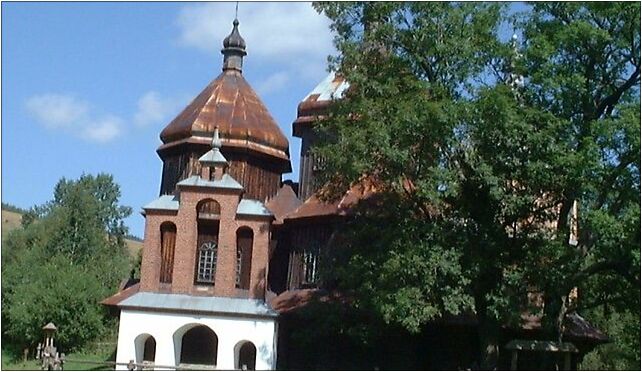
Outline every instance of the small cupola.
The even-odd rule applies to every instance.
[[[206,180],[221,180],[221,179],[225,173],[228,163],[226,159],[220,151],[222,144],[222,142],[219,136],[219,131],[218,127],[215,127],[212,142],[212,149],[199,158],[199,162],[201,163],[201,177]]]
[[[245,41],[241,36],[238,30],[239,20],[234,18],[232,32],[223,41],[223,48],[221,51],[224,57],[223,64],[223,71],[230,70],[235,70],[242,72],[243,57],[247,54]]]

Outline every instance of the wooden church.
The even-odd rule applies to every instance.
[[[223,70],[160,134],[162,144],[157,151],[163,163],[159,197],[142,208],[146,220],[140,282],[125,287],[102,303],[120,309],[120,320],[116,362],[154,363],[158,368],[228,369],[265,370],[280,368],[304,369],[311,367],[297,362],[297,350],[287,333],[298,324],[290,318],[318,292],[319,258],[338,223],[349,215],[351,206],[376,191],[367,182],[347,191],[342,199],[334,203],[324,203],[315,196],[315,176],[324,164],[309,152],[316,140],[313,125],[335,99],[340,99],[349,84],[333,72],[299,103],[292,134],[302,139],[299,183],[282,182],[282,175],[291,171],[288,140],[242,73],[246,44],[239,32],[239,21],[234,19],[232,33],[223,40]],[[398,368],[462,368],[471,355],[476,355],[475,345],[465,344],[474,338],[475,323],[460,319],[428,331],[428,337],[413,341],[422,351],[406,348],[395,354],[408,357],[433,358],[428,363],[394,365]],[[605,337],[577,319],[577,333],[571,336],[590,345],[604,341]],[[462,361],[461,365],[434,363],[447,354],[450,341],[454,360]],[[348,368],[348,364],[325,364],[317,368]],[[407,345],[408,336],[397,334],[401,339],[398,343]],[[299,326],[315,327],[314,323]]]

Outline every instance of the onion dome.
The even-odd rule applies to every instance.
[[[170,147],[185,143],[209,144],[216,126],[220,129],[223,150],[233,148],[242,148],[280,159],[284,173],[290,171],[289,150],[289,142],[264,104],[242,75],[242,63],[246,45],[238,30],[239,21],[234,19],[232,32],[224,39],[222,53],[224,57],[222,73],[216,78],[174,119],[159,133],[163,144],[159,149],[159,153]]]
[[[224,39],[223,44],[224,48],[220,51],[224,56],[223,70],[235,70],[242,71],[243,58],[246,54],[246,44],[244,40],[241,36],[238,30],[239,21],[236,18],[233,22],[233,31]]]
[[[246,46],[245,40],[241,36],[238,30],[239,23],[238,19],[234,19],[233,24],[233,29],[230,35],[229,35],[224,39],[223,44],[224,48],[239,48],[245,50]]]
[[[259,200],[269,199],[276,194],[280,186],[282,174],[291,171],[288,140],[257,94],[244,78],[242,74],[243,58],[246,54],[246,44],[238,30],[239,21],[234,20],[232,32],[223,40],[223,71],[212,81],[160,133],[160,138],[163,143],[157,151],[163,162],[163,174],[161,184],[161,195],[173,193],[177,183],[200,172],[201,164],[198,159],[212,149],[212,141],[217,126],[221,137],[214,143],[229,164],[228,173],[243,184],[247,197]]]

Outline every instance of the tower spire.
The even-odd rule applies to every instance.
[[[223,41],[223,48],[221,51],[224,57],[223,62],[223,71],[230,70],[234,70],[242,72],[243,57],[247,54],[245,41],[241,36],[238,30],[239,20],[235,17],[233,24],[233,28],[231,32]],[[237,4],[237,13],[238,11],[238,2]]]
[[[207,180],[213,179],[214,180],[220,180],[225,172],[225,168],[229,165],[227,161],[220,151],[222,144],[219,134],[219,129],[216,125],[211,144],[213,148],[198,159],[202,167],[201,170],[201,177]]]

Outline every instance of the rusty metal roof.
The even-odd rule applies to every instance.
[[[273,213],[276,219],[275,223],[282,223],[284,218],[288,213],[292,212],[302,205],[302,201],[297,196],[290,185],[284,184],[277,192],[275,196],[266,203],[266,207]]]
[[[101,301],[101,304],[108,306],[117,306],[121,302],[139,292],[140,288],[140,282],[133,285],[120,290],[115,294]]]
[[[224,147],[242,141],[255,150],[273,156],[289,159],[289,142],[261,100],[239,71],[233,70],[225,70],[215,79],[167,126],[162,130],[160,137],[164,144],[161,148],[191,137],[210,137],[218,125]]]
[[[364,177],[353,185],[348,191],[346,191],[342,198],[333,202],[328,202],[322,201],[315,193],[310,197],[301,205],[297,209],[283,217],[283,220],[292,220],[312,218],[317,218],[327,216],[343,216],[350,215],[352,209],[356,206],[359,201],[367,199],[378,191],[375,183],[370,177]],[[323,189],[318,192],[323,192]]]
[[[300,137],[302,128],[310,125],[327,114],[327,110],[332,101],[343,98],[346,91],[349,87],[349,84],[342,75],[335,72],[330,72],[330,74],[313,89],[299,104],[297,110],[297,117],[293,124],[293,130],[294,136]]]

